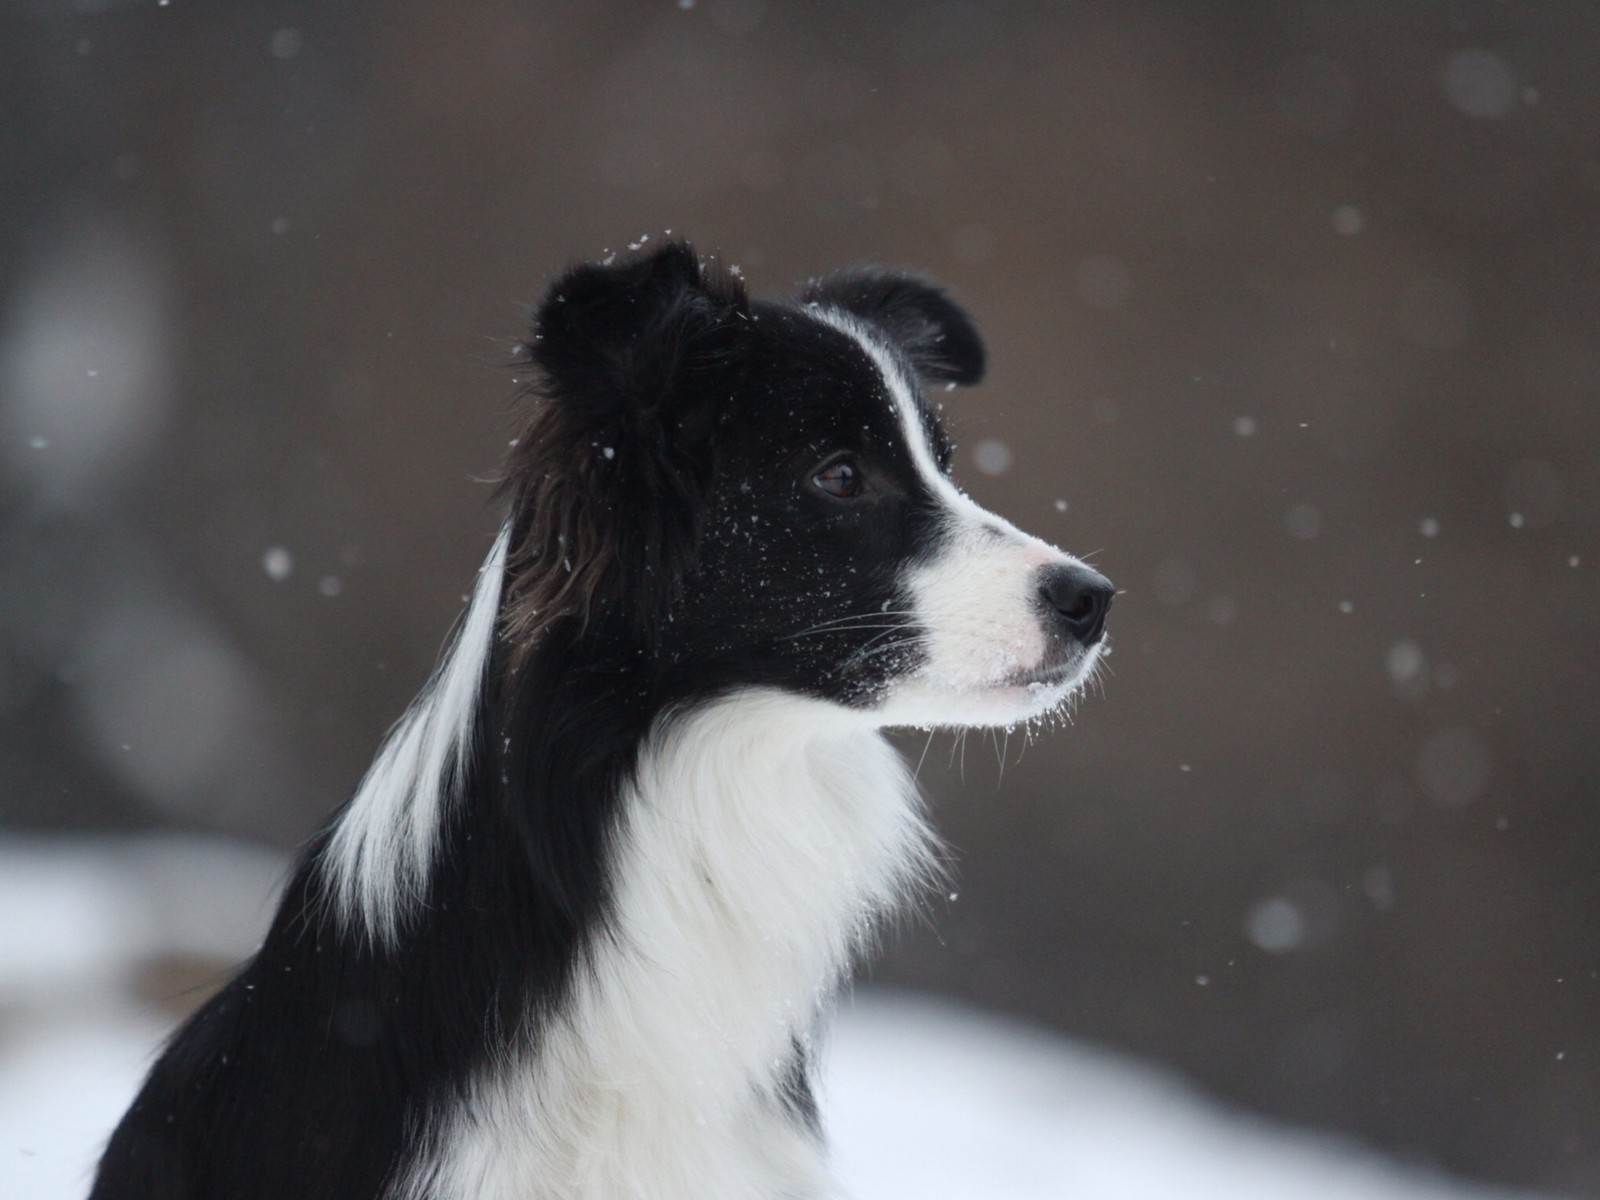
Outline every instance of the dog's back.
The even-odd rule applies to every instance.
[[[879,732],[887,725],[1020,724],[1059,710],[1094,669],[1111,591],[1102,577],[978,507],[948,482],[950,446],[917,382],[972,383],[982,374],[982,347],[966,316],[938,290],[911,277],[867,270],[818,281],[793,306],[753,302],[678,243],[643,258],[573,269],[549,291],[529,346],[541,393],[508,467],[509,514],[440,671],[391,735],[358,793],[304,856],[261,952],[174,1037],[104,1154],[95,1199],[391,1197],[395,1200],[807,1197],[826,1190],[821,1133],[810,1089],[812,1038],[836,986],[878,921],[932,872],[929,838],[907,770]]]

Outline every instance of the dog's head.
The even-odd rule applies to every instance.
[[[1097,572],[976,505],[948,477],[953,447],[921,385],[975,384],[984,372],[984,348],[968,316],[939,289],[910,275],[863,269],[815,280],[793,304],[750,302],[737,278],[709,269],[684,243],[670,243],[645,257],[575,268],[555,283],[538,310],[529,353],[541,376],[537,409],[510,462],[513,532],[505,603],[510,635],[528,645],[558,624],[648,664],[665,694],[684,697],[765,685],[824,700],[882,725],[1004,725],[1053,710],[1081,686],[1100,654],[1112,586]]]

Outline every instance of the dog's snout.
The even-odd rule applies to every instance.
[[[1062,629],[1085,646],[1093,646],[1103,636],[1107,614],[1116,591],[1109,580],[1094,570],[1080,564],[1046,567],[1041,572],[1039,591],[1048,611],[1054,615]]]

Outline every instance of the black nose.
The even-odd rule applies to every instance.
[[[1049,611],[1055,615],[1062,630],[1086,646],[1093,646],[1103,635],[1106,617],[1116,591],[1109,580],[1094,570],[1080,565],[1046,567],[1041,571],[1040,594]]]

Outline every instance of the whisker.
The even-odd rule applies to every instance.
[[[852,632],[858,630],[887,629],[903,629],[908,627],[907,623],[891,624],[840,623],[831,625],[818,627],[780,636],[777,640],[794,640],[802,637],[831,632]]]
[[[958,731],[952,748],[950,765],[955,766],[958,752],[960,757],[959,773],[960,777],[964,782],[965,758],[965,747],[970,728],[963,728]]]
[[[897,641],[859,650],[848,657],[841,666],[841,670],[847,670],[858,666],[872,658],[917,646],[927,641],[927,636],[919,634]]]
[[[878,634],[867,642],[861,649],[864,650],[868,649],[878,642],[887,637],[889,632],[905,632],[911,627],[902,625],[903,626],[896,626],[882,627],[887,631]],[[917,634],[913,637],[922,637],[926,635]]]
[[[906,626],[880,632],[866,643],[855,650],[850,657],[852,660],[880,653],[889,648],[931,642],[931,636],[925,633]],[[899,638],[892,638],[893,634],[900,634]]]
[[[875,611],[848,615],[825,621],[811,627],[781,636],[778,640],[790,640],[829,630],[850,627],[860,627],[873,628],[878,626],[862,626],[863,622],[880,620],[893,617],[910,617],[916,615],[910,610],[875,610]]]

